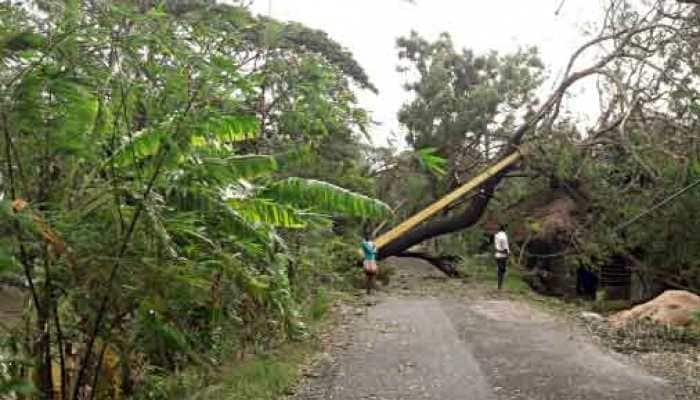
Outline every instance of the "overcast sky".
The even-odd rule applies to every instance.
[[[583,29],[591,22],[595,22],[600,9],[600,0],[566,0],[559,14],[555,13],[563,0],[486,0],[476,1],[454,0],[416,0],[414,5],[402,0],[270,0],[255,0],[253,10],[266,15],[271,10],[272,18],[297,21],[310,27],[326,31],[333,38],[351,51],[381,92],[377,95],[367,92],[360,94],[361,103],[381,125],[373,129],[372,139],[375,145],[385,145],[392,131],[403,137],[396,116],[398,109],[410,97],[402,88],[403,76],[395,70],[398,62],[395,44],[396,38],[415,30],[429,39],[435,38],[442,32],[449,32],[457,46],[470,48],[478,52],[493,50],[503,52],[516,51],[519,47],[535,45],[539,48],[550,78],[550,86],[560,73],[573,49],[584,41]]]

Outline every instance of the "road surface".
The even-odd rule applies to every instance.
[[[344,332],[336,334],[334,347],[298,390],[295,399],[354,400],[415,400],[424,399],[447,400],[619,400],[674,399],[669,383],[660,378],[649,375],[620,355],[599,348],[575,326],[506,295],[489,295],[457,296],[447,290],[455,284],[442,281],[421,261],[401,260],[402,278],[365,310],[356,309]],[[433,291],[421,289],[432,285]]]

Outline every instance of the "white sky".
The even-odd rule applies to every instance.
[[[372,138],[375,145],[384,145],[392,132],[397,132],[399,138],[403,138],[396,116],[398,109],[410,98],[402,88],[403,76],[395,70],[398,61],[395,43],[397,37],[406,35],[413,29],[430,40],[442,32],[450,33],[456,46],[470,48],[477,52],[485,52],[493,49],[502,52],[514,51],[523,46],[537,45],[551,81],[557,78],[573,50],[584,41],[583,29],[588,23],[597,21],[601,0],[566,0],[559,15],[554,15],[563,0],[417,0],[412,4],[399,0],[255,0],[253,6],[255,12],[266,14],[270,11],[275,19],[298,21],[310,27],[327,31],[331,37],[350,50],[368,74],[380,93],[363,92],[359,96],[362,105],[370,111],[374,120],[382,124],[372,129]],[[591,101],[584,101],[584,108],[592,108]]]

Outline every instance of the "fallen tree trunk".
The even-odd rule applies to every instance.
[[[500,181],[500,177],[496,177],[493,182],[487,183],[477,196],[473,197],[468,207],[461,212],[450,216],[437,219],[434,221],[419,226],[381,248],[379,252],[379,260],[392,256],[396,256],[400,257],[404,254],[411,254],[408,249],[426,240],[442,235],[459,231],[470,227],[476,224],[484,213],[493,194],[495,187]]]

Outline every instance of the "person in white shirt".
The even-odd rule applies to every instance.
[[[501,225],[498,232],[494,235],[495,255],[497,265],[498,287],[499,291],[501,289],[506,272],[507,262],[510,253],[507,235],[505,231],[507,227],[506,225]]]

